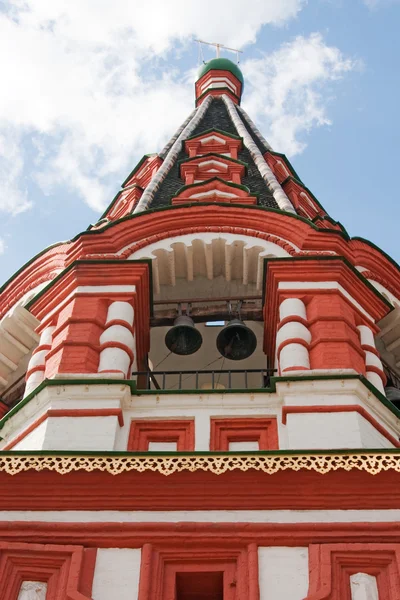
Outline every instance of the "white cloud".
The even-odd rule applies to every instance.
[[[193,106],[193,86],[188,84],[187,76],[171,66],[178,53],[196,37],[219,41],[234,47],[241,47],[254,42],[261,27],[266,24],[281,25],[298,14],[306,0],[231,0],[227,19],[227,4],[221,1],[155,0],[143,3],[118,0],[103,3],[96,0],[10,0],[0,15],[0,78],[7,91],[0,96],[0,210],[15,214],[30,207],[26,189],[30,179],[39,184],[45,193],[54,193],[58,186],[67,186],[98,213],[113,198],[119,182],[144,153],[160,150],[167,138],[186,117]],[[267,119],[272,137],[280,149],[299,150],[297,135],[305,129],[327,121],[323,105],[315,89],[319,83],[338,77],[352,66],[335,48],[328,48],[318,35],[307,39],[299,38],[268,57],[245,63],[248,107],[253,117]],[[291,109],[298,104],[291,97],[299,91],[303,94],[303,110]],[[293,69],[292,58],[300,68]],[[267,98],[267,106],[263,107],[263,98]]]
[[[305,147],[304,135],[314,127],[330,124],[327,112],[327,84],[340,78],[347,72],[355,68],[357,63],[343,56],[337,48],[328,46],[324,42],[320,34],[315,33],[307,37],[299,36],[273,53],[254,60],[247,61],[242,65],[249,88],[244,105],[252,117],[259,120],[268,140],[276,150],[292,155],[301,152]]]
[[[5,241],[1,238],[0,239],[0,255],[4,253],[6,249],[6,245]]]
[[[0,208],[13,215],[20,213],[28,209],[31,205],[28,199],[24,183],[23,160],[20,148],[20,138],[17,132],[13,128],[5,127],[0,128]],[[4,245],[2,246],[0,240],[0,255],[4,250]]]
[[[254,42],[259,29],[266,23],[281,24],[296,16],[305,0],[251,0],[245,4],[240,0],[231,0],[228,19],[226,3],[207,0],[195,3],[184,0],[155,0],[148,2],[81,0],[10,0],[0,15],[0,80],[6,85],[6,93],[0,94],[0,163],[0,208],[14,214],[30,207],[20,178],[24,167],[24,142],[37,149],[33,170],[24,174],[34,178],[48,194],[58,185],[67,185],[98,212],[114,196],[116,184],[110,180],[122,171],[131,169],[133,159],[146,152],[156,151],[185,117],[193,103],[193,88],[185,84],[179,73],[168,67],[173,43],[192,43],[192,37],[203,36],[230,45],[241,46]],[[7,129],[1,127],[1,123],[7,123]]]
[[[392,4],[399,4],[400,0],[363,0],[365,5],[370,9],[375,9]]]

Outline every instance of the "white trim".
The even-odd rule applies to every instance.
[[[198,165],[199,167],[210,166],[208,165],[221,167],[224,171],[227,171],[228,169],[228,164],[227,166],[224,162],[215,160],[204,160],[206,161],[199,162]]]
[[[175,142],[186,127],[191,121],[195,115],[196,114],[197,108],[195,108],[192,112],[187,118],[181,125],[170,140],[167,143],[159,154],[160,158],[164,159],[167,154],[174,144]]]
[[[350,523],[386,522],[394,523],[400,521],[400,509],[362,510],[348,510],[216,510],[198,511],[194,510],[180,511],[52,511],[0,511],[0,521],[6,522],[10,521],[23,522],[33,521],[42,522],[61,522],[70,523],[77,522],[94,523],[98,522],[131,523],[157,522],[164,523],[187,522],[244,523]]]
[[[204,197],[208,197],[216,194],[217,195],[222,197],[231,198],[235,198],[239,197],[235,194],[220,191],[216,188],[214,188],[214,189],[207,192],[200,193],[189,195],[188,199],[200,198]]]
[[[199,141],[201,145],[205,145],[206,144],[213,141],[222,144],[227,145],[227,140],[226,140],[215,135],[211,135],[199,140]]]
[[[342,285],[335,281],[316,282],[312,281],[303,281],[299,282],[293,281],[286,281],[282,282],[279,282],[278,288],[286,290],[331,289],[339,290],[360,312],[362,312],[370,321],[374,322],[373,317],[344,289]]]
[[[228,87],[236,95],[238,95],[238,88],[226,77],[215,76],[211,76],[207,82],[203,83],[200,87],[201,95],[207,90],[211,88],[215,88]]]
[[[243,142],[245,146],[249,151],[261,175],[265,181],[280,209],[290,213],[297,214],[295,209],[270,168],[259,149],[253,140],[238,114],[234,103],[226,94],[222,94],[222,98],[239,135],[243,138]]]
[[[244,107],[238,106],[238,111],[243,114],[245,118],[250,127],[262,143],[264,144],[267,149],[273,151],[272,147],[271,146],[264,137],[250,117],[243,108]]]
[[[282,405],[288,406],[295,405],[310,406],[323,404],[330,405],[358,405],[366,409],[391,435],[398,436],[400,429],[400,420],[384,405],[371,392],[362,381],[356,379],[328,380],[277,382],[277,393],[229,393],[224,391],[220,393],[210,394],[205,390],[185,396],[185,416],[195,419],[196,435],[196,450],[203,451],[209,449],[209,417],[239,417],[278,416],[278,426],[281,449],[288,447],[287,426],[283,425],[280,418]],[[3,438],[0,447],[4,446],[24,431],[48,409],[95,408],[123,408],[125,425],[117,429],[114,450],[126,450],[131,418],[182,418],[182,396],[178,394],[164,395],[153,394],[146,396],[131,396],[129,385],[122,383],[117,385],[107,384],[92,385],[89,377],[87,383],[71,386],[66,383],[45,388],[38,393],[33,400],[24,406],[4,424],[2,431]],[[337,375],[341,371],[304,371],[308,375]],[[385,442],[385,447],[389,447],[389,443]]]
[[[212,100],[210,95],[201,105],[196,111],[193,117],[179,135],[168,152],[161,166],[145,190],[134,210],[133,213],[137,213],[146,210],[152,202],[154,195],[159,188],[161,184],[174,164],[180,151],[182,146],[182,142],[190,136],[200,122],[208,108]]]

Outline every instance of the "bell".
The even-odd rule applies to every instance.
[[[217,348],[221,355],[230,360],[242,360],[247,358],[252,355],[257,345],[257,341],[255,333],[249,328],[239,319],[232,319],[227,326],[222,329],[218,335],[216,343]]]
[[[174,325],[167,333],[165,337],[165,344],[171,352],[180,355],[189,355],[194,353],[202,346],[202,335],[195,327],[193,320],[189,317],[185,315],[181,315],[174,321]]]
[[[386,386],[385,389],[386,398],[390,401],[398,408],[400,407],[400,390],[393,386]]]

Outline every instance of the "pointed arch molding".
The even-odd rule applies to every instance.
[[[2,600],[16,600],[23,581],[41,581],[47,583],[46,600],[90,600],[96,557],[96,549],[85,549],[81,546],[0,542],[0,596]]]
[[[3,286],[0,307],[0,317],[4,315],[23,295],[43,281],[49,281],[54,277],[53,273],[65,268],[75,260],[85,258],[126,258],[120,250],[128,248],[131,254],[134,247],[138,248],[152,240],[208,231],[238,233],[249,236],[274,241],[278,239],[288,246],[288,253],[335,254],[345,257],[353,265],[360,265],[380,277],[396,297],[400,297],[399,271],[397,265],[382,252],[371,244],[359,239],[348,240],[343,233],[326,229],[320,230],[304,219],[277,211],[262,209],[258,207],[226,206],[215,204],[197,204],[192,206],[179,206],[161,210],[144,212],[118,221],[103,228],[84,232],[68,243],[61,244],[45,251],[33,259],[18,271],[16,275]]]
[[[361,572],[377,578],[379,596],[379,600],[395,600],[399,597],[400,575],[400,544],[370,543],[366,544],[356,543],[339,543],[335,544],[311,544],[309,548],[309,566],[310,578],[309,593],[305,600],[341,600],[350,598],[350,575]]]

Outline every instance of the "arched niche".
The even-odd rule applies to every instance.
[[[278,244],[255,237],[226,233],[205,232],[172,237],[149,245],[131,254],[128,259],[150,258],[152,262],[153,278],[153,291],[156,299],[178,299],[182,297],[195,297],[199,296],[210,297],[261,294],[263,279],[263,259],[270,257],[290,257],[289,253]],[[287,242],[282,239],[282,245]]]
[[[264,258],[273,257],[290,257],[288,251],[282,247],[287,242],[282,239],[282,245],[251,236],[226,233],[204,232],[173,237],[151,244],[131,254],[128,259],[150,258],[152,263],[155,312],[167,308],[167,303],[184,299],[205,299],[203,306],[208,307],[221,298],[254,298],[261,311],[261,301],[264,270],[263,266]],[[212,326],[203,320],[196,323],[196,327],[201,333],[204,343],[196,353],[188,356],[178,356],[169,352],[165,344],[165,335],[172,325],[152,327],[149,358],[154,371],[183,371],[181,384],[178,376],[167,375],[167,381],[162,382],[163,374],[158,376],[160,386],[170,390],[214,387],[214,389],[222,389],[228,386],[241,388],[264,387],[266,380],[266,373],[234,373],[238,370],[253,369],[267,369],[267,358],[263,351],[264,323],[258,316],[258,320],[245,320],[246,325],[253,330],[257,339],[257,348],[252,356],[242,361],[233,361],[222,358],[216,347],[217,336],[223,327],[223,323]],[[199,370],[197,385],[195,375],[189,375],[188,371]],[[232,368],[232,376],[220,372]],[[232,317],[238,316],[234,301]],[[204,370],[215,370],[215,374],[204,374]]]

